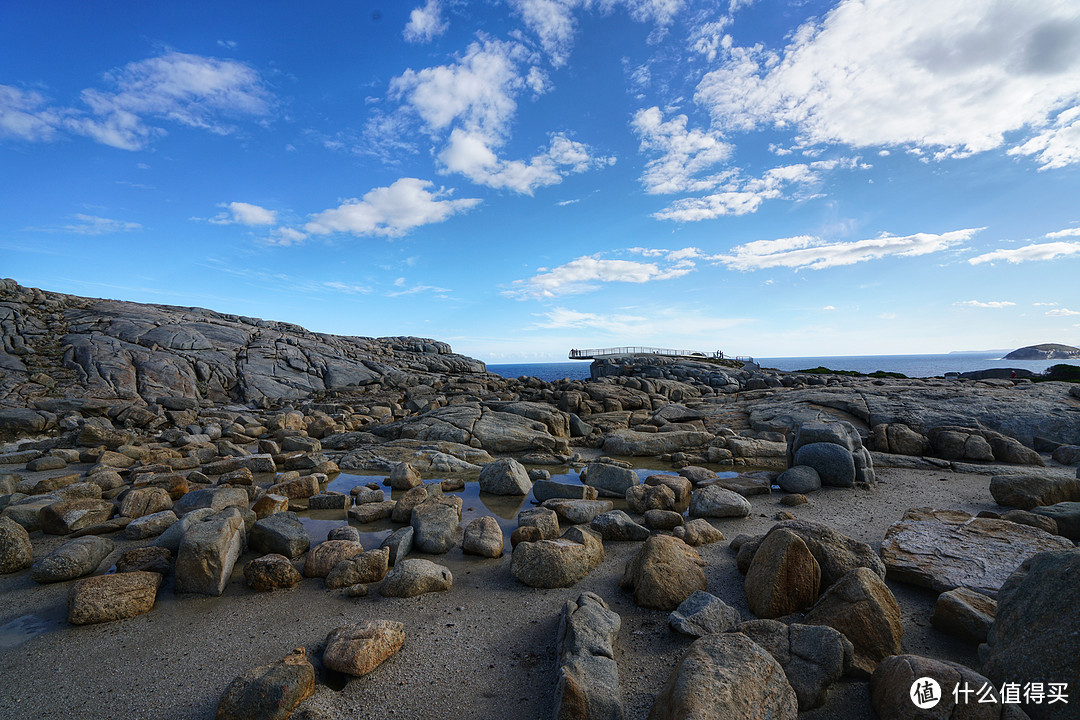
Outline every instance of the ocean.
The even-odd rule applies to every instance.
[[[972,352],[963,353],[908,355],[842,356],[768,358],[754,358],[762,367],[790,371],[809,369],[821,366],[834,370],[850,370],[867,374],[878,370],[900,373],[909,377],[939,377],[948,372],[963,372],[1004,367],[1029,370],[1034,373],[1041,373],[1054,364],[1063,363],[1078,364],[1077,361],[1045,360],[1003,360],[1001,352]],[[552,363],[492,364],[487,365],[489,371],[508,378],[531,376],[546,381],[562,379],[589,379],[589,360]]]

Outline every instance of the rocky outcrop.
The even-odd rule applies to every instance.
[[[156,305],[80,297],[22,287],[9,279],[0,281],[0,371],[0,403],[11,407],[26,406],[36,397],[109,398],[151,403],[162,397],[203,398],[220,402],[299,397],[318,391],[383,384],[406,387],[429,384],[435,375],[486,372],[482,362],[453,353],[447,344],[427,339],[407,337],[367,338],[314,333],[294,324],[220,313],[199,308]]]
[[[1004,356],[1004,360],[1042,360],[1065,359],[1075,359],[1080,358],[1080,348],[1059,344],[1048,343],[1023,347],[1013,351]]]

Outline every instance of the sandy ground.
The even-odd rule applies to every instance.
[[[222,690],[243,670],[278,659],[300,645],[316,651],[327,634],[341,623],[390,618],[405,623],[406,641],[402,650],[369,675],[343,683],[332,677],[304,704],[331,718],[550,718],[553,714],[556,662],[555,637],[562,604],[585,589],[597,593],[623,618],[616,655],[628,719],[646,718],[655,695],[690,642],[667,627],[667,613],[638,608],[618,584],[625,565],[640,543],[606,543],[606,559],[575,588],[544,590],[523,587],[510,576],[509,536],[519,504],[476,495],[474,482],[465,498],[466,518],[495,513],[505,528],[507,555],[493,560],[462,556],[460,550],[429,558],[452,569],[453,591],[407,599],[382,598],[377,592],[356,600],[323,588],[322,580],[306,579],[292,591],[257,594],[244,585],[241,559],[222,598],[174,595],[170,578],[151,613],[121,622],[77,627],[66,623],[65,596],[69,582],[39,587],[26,571],[0,577],[0,718],[169,718],[178,720],[213,717]],[[878,548],[888,526],[911,507],[927,506],[976,512],[998,508],[988,492],[989,475],[882,469],[876,490],[826,488],[812,495],[810,503],[793,509],[780,505],[780,494],[752,497],[753,514],[745,519],[712,521],[730,540],[740,533],[764,534],[780,510],[792,510],[797,517],[820,522]],[[889,580],[903,612],[905,651],[977,666],[975,646],[939,633],[929,623],[936,593]],[[733,553],[725,541],[698,549],[707,563],[708,589],[751,619]],[[802,718],[874,718],[866,681],[843,681],[833,686],[828,703]],[[322,513],[308,525],[315,541],[345,517]],[[63,540],[33,532],[35,557],[42,557]],[[376,545],[388,524],[365,535],[365,546]],[[125,540],[115,535],[117,553],[140,544]],[[348,486],[355,478],[336,479],[336,487]]]

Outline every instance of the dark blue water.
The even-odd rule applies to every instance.
[[[963,372],[1004,367],[1029,370],[1034,373],[1041,373],[1049,367],[1063,361],[1031,360],[1002,360],[1002,353],[994,352],[909,355],[842,356],[755,358],[763,367],[789,371],[808,369],[822,366],[835,370],[849,370],[864,373],[870,373],[878,370],[901,373],[909,377],[939,377],[949,372]],[[489,371],[508,378],[531,376],[548,382],[564,378],[575,379],[588,379],[590,365],[588,361],[571,362],[487,365]]]

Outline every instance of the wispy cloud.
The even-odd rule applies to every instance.
[[[686,257],[671,255],[661,250],[664,255],[658,262],[644,262],[620,259],[609,259],[596,255],[579,257],[566,264],[551,269],[540,268],[533,277],[516,281],[503,294],[509,297],[528,299],[551,298],[590,292],[599,288],[601,284],[614,282],[638,284],[681,277],[694,270],[694,263]],[[641,249],[631,249],[629,253],[640,253]]]
[[[906,257],[919,256],[942,251],[967,241],[983,228],[973,228],[937,234],[921,233],[901,237],[886,234],[870,239],[848,242],[829,242],[813,236],[800,236],[768,241],[757,241],[734,247],[728,253],[714,256],[711,259],[734,270],[746,271],[780,267],[817,270],[860,263],[889,256]]]
[[[681,192],[697,192],[714,188],[720,183],[725,175],[696,176],[731,157],[734,148],[712,133],[695,129],[687,130],[688,116],[678,115],[665,122],[660,108],[654,107],[636,112],[631,125],[641,140],[641,151],[661,156],[648,162],[641,180],[647,192],[654,194],[661,194]]]
[[[219,213],[208,221],[215,224],[238,224],[250,226],[265,226],[277,224],[277,213],[254,204],[239,202],[222,203],[218,206],[225,208],[225,212]]]
[[[979,308],[983,308],[1000,309],[1015,306],[1016,303],[1008,301],[985,301],[969,300],[967,301],[960,301],[953,303],[956,306]]]
[[[1014,264],[1031,261],[1043,261],[1073,255],[1080,253],[1080,242],[1067,242],[1036,243],[1012,249],[999,249],[970,258],[968,261],[972,266],[989,262],[1004,261]]]
[[[101,235],[137,231],[142,229],[141,223],[123,221],[84,214],[76,214],[72,216],[77,222],[58,226],[50,226],[27,228],[34,231],[71,233],[85,235]]]
[[[1080,315],[1080,311],[1074,311],[1067,308],[1059,308],[1046,311],[1045,315],[1054,317],[1069,316],[1075,316]]]
[[[0,85],[0,137],[11,137],[30,142],[51,140],[54,136],[61,121],[62,113],[48,107],[45,98],[39,93],[5,85]]]

